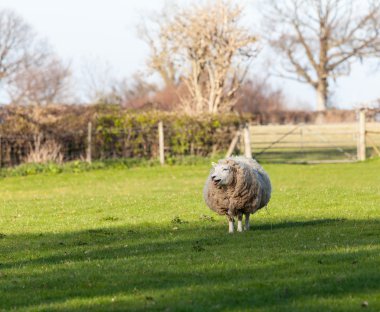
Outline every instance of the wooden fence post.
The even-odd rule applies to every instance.
[[[165,164],[164,144],[164,134],[163,123],[161,120],[158,124],[159,143],[159,154],[160,164],[163,165]]]
[[[89,122],[88,125],[87,143],[87,151],[86,160],[88,163],[92,163],[92,122]]]
[[[304,157],[305,156],[304,153],[304,131],[303,126],[300,126],[300,135],[301,143],[300,141],[301,145],[301,153]]]
[[[241,135],[241,131],[239,130],[235,135],[232,141],[231,142],[231,143],[227,152],[226,157],[227,158],[231,157],[235,149]]]
[[[2,167],[2,137],[0,133],[0,170]]]
[[[366,113],[365,109],[360,109],[359,112],[359,116],[358,135],[358,142],[357,153],[357,157],[359,161],[365,161],[366,159]]]
[[[244,127],[243,131],[244,135],[244,141],[245,153],[245,157],[250,158],[252,158],[251,142],[250,131],[250,126],[248,122]]]

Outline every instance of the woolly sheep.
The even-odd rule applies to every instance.
[[[268,175],[257,161],[250,158],[242,157],[233,157],[218,161],[218,164],[213,163],[213,167],[209,175],[204,188],[204,199],[208,207],[220,215],[226,215],[229,222],[229,232],[234,233],[234,219],[237,215],[238,221],[238,231],[242,233],[242,216],[245,215],[245,229],[249,231],[249,216],[267,205],[271,196],[271,183]]]

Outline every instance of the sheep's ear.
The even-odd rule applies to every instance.
[[[212,166],[214,169],[217,165],[215,162],[212,162]]]

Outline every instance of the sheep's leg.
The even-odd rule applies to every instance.
[[[234,233],[234,218],[233,216],[229,216],[228,214],[227,218],[229,223],[229,233]]]
[[[234,233],[234,221],[232,218],[232,221],[229,221],[229,233],[232,233],[230,234]]]
[[[243,217],[243,213],[239,212],[238,215],[238,225],[237,230],[238,232],[242,232],[243,230],[242,221]]]
[[[250,222],[249,224],[250,217],[250,213],[246,213],[245,216],[245,230],[247,230],[247,232],[250,228]]]

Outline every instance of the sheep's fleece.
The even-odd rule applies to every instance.
[[[260,165],[254,159],[243,157],[233,157],[218,161],[218,164],[214,164],[204,188],[204,198],[207,206],[211,209],[221,215],[225,215],[229,216],[229,220],[244,213],[249,220],[249,215],[254,213],[268,204],[271,196],[271,183],[268,175]]]

